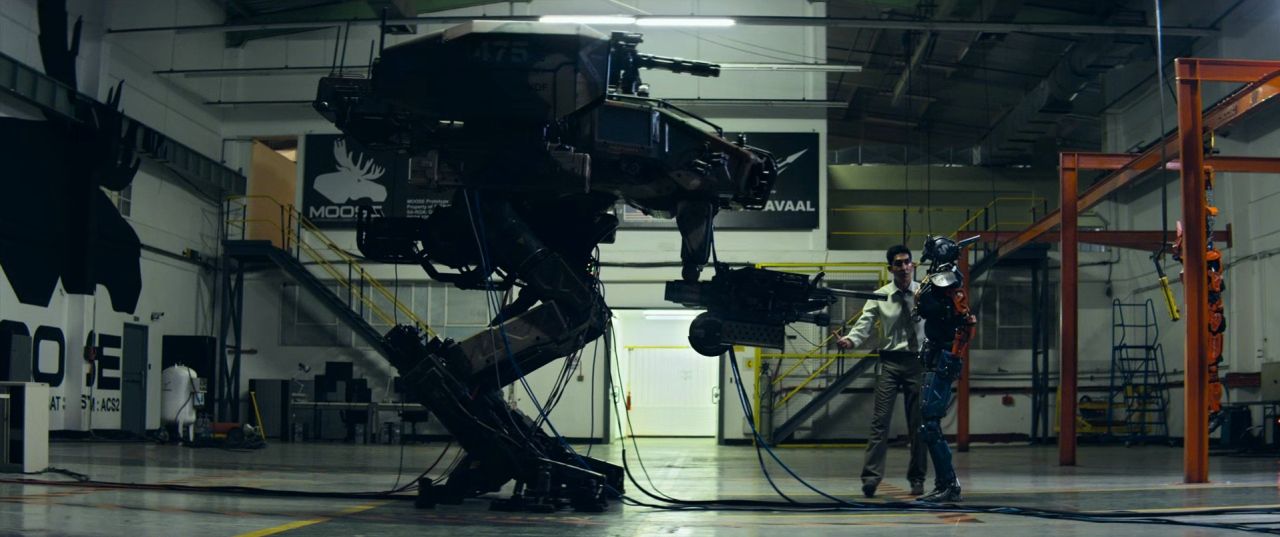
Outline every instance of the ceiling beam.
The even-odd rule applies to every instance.
[[[180,76],[186,78],[234,78],[266,76],[323,74],[332,72],[336,67],[332,65],[313,65],[311,66],[282,66],[239,68],[201,68],[157,70],[153,74],[163,76]],[[861,66],[801,63],[719,63],[721,71],[786,72],[843,72],[856,73],[861,71]],[[343,69],[357,72],[369,69],[371,65],[348,65]],[[918,95],[911,98],[923,98]]]
[[[948,97],[964,93],[971,93],[975,95],[989,95],[993,110],[1003,105],[1018,102],[1026,92],[1025,86],[1011,86],[994,83],[987,84],[980,80],[952,79],[943,80],[936,78],[930,81],[933,88],[946,88],[946,95],[933,95],[941,100],[955,100]],[[845,74],[843,84],[869,88],[878,91],[887,91],[883,83],[900,72],[896,69],[885,69],[864,67],[860,72]],[[830,76],[827,81],[829,87],[834,86],[838,81]],[[923,73],[916,76],[937,76]],[[918,90],[923,84],[913,84]]]
[[[932,46],[936,37],[935,32],[929,31],[921,36],[910,56],[904,70],[899,76],[893,87],[890,103],[892,107],[897,107],[900,103],[904,93],[908,92],[908,85],[915,70],[922,62],[927,55],[931,54]],[[930,18],[936,17],[944,19],[951,16],[957,4],[957,0],[942,0]]]
[[[1155,26],[1143,25],[1069,24],[1043,23],[1005,23],[962,21],[910,21],[840,17],[758,16],[732,16],[738,25],[759,26],[857,28],[946,32],[1038,33],[1094,35],[1155,35]],[[355,18],[343,20],[304,20],[270,23],[247,23],[119,28],[108,28],[106,34],[116,34],[177,31],[186,33],[317,28],[330,27],[337,24],[356,26],[377,26],[383,22],[380,18]],[[536,22],[540,16],[427,16],[387,19],[385,24],[400,25],[455,24],[479,20]],[[1162,33],[1167,36],[1208,37],[1219,35],[1220,31],[1214,28],[1174,27],[1165,26]],[[652,18],[677,17],[689,19],[710,18],[721,19],[725,17],[690,16],[686,14],[658,15],[645,15]]]
[[[1083,230],[1078,232],[1078,242],[1084,243],[1150,251],[1154,251],[1161,248],[1169,236],[1164,231]],[[981,236],[981,242],[998,243],[1010,240],[1018,235],[1017,231],[978,231],[965,234]],[[1214,230],[1214,242],[1230,248],[1232,236],[1231,224],[1227,224],[1227,230]],[[1035,238],[1032,242],[1053,243],[1060,243],[1060,231],[1049,231]]]
[[[216,3],[225,10],[234,12],[241,17],[248,17],[252,15],[252,12],[242,6],[239,0],[218,0]]]
[[[903,94],[907,91],[907,87],[913,73],[924,57],[929,49],[934,37],[933,32],[927,32],[916,45],[904,69],[895,82],[891,94],[890,103],[892,107],[896,107],[900,104]]]
[[[964,69],[997,73],[1034,79],[1038,80],[1044,77],[1048,73],[1035,73],[968,63],[953,63],[933,59],[922,64],[923,67],[954,71]],[[851,54],[855,53],[881,57],[890,57],[899,64],[902,62],[900,55],[868,50],[855,49],[832,44],[829,36],[827,50]]]
[[[938,101],[938,98],[931,96],[915,94],[904,94],[897,95],[899,99],[906,99],[930,102],[930,103]],[[886,91],[877,92],[877,95],[884,97],[892,97],[893,93]]]

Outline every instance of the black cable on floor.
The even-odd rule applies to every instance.
[[[790,475],[807,488],[832,501],[828,502],[798,502],[781,494],[788,502],[725,499],[709,500],[680,500],[665,494],[660,497],[641,486],[629,469],[624,442],[622,461],[625,474],[636,489],[653,499],[665,503],[661,505],[649,504],[624,495],[623,502],[632,505],[667,510],[706,510],[812,512],[936,512],[979,514],[995,514],[1094,523],[1159,524],[1225,529],[1258,533],[1280,534],[1280,529],[1259,528],[1244,524],[1204,522],[1178,520],[1174,517],[1199,517],[1225,515],[1280,514],[1280,509],[1230,508],[1199,510],[1167,511],[1156,517],[1146,513],[1120,511],[1087,513],[1011,506],[964,505],[904,502],[864,503],[843,500],[818,490],[796,474],[763,441],[756,430],[734,351],[730,348],[730,361],[739,397],[756,442],[757,456],[767,480],[777,490],[763,463],[761,447]],[[632,434],[632,440],[639,460],[639,448]],[[712,241],[712,255],[715,256],[715,247]],[[617,424],[621,433],[621,417]]]

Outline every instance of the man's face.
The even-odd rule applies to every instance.
[[[898,285],[902,285],[910,281],[914,273],[914,263],[912,262],[911,255],[907,253],[898,253],[890,263],[889,270],[894,276],[895,281]]]

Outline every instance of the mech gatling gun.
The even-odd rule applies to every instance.
[[[624,490],[621,467],[579,455],[501,399],[499,389],[552,361],[577,351],[606,332],[610,316],[592,268],[596,246],[612,242],[619,222],[611,212],[619,198],[651,215],[675,219],[681,236],[682,285],[695,287],[711,252],[713,220],[719,209],[762,209],[776,179],[776,162],[767,152],[724,137],[720,127],[661,100],[648,98],[638,70],[659,69],[699,76],[718,76],[718,65],[638,53],[641,35],[618,32],[609,37],[583,26],[478,20],[384,49],[369,78],[326,77],[320,83],[314,108],[366,148],[401,151],[414,159],[410,183],[428,189],[453,192],[451,204],[423,218],[361,216],[356,233],[361,253],[376,261],[420,264],[433,279],[467,289],[519,289],[518,298],[502,307],[487,329],[460,342],[429,338],[411,327],[396,327],[384,339],[408,397],[427,406],[468,453],[442,486],[423,484],[418,503],[431,505],[494,491],[515,479],[515,495],[494,508],[548,510],[570,505],[578,510],[598,511]],[[831,302],[785,292],[769,302],[790,313],[747,320],[775,329],[777,347],[782,345],[782,326]],[[702,348],[747,342],[734,330],[720,330]],[[681,302],[705,307],[732,303],[711,291]],[[765,293],[769,289],[720,287],[721,292]]]

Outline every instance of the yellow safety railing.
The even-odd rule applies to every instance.
[[[782,361],[793,359],[795,363],[784,372],[776,377],[770,385],[779,383],[796,369],[810,360],[826,358],[825,362],[798,385],[792,388],[786,396],[773,407],[781,408],[788,400],[815,380],[841,357],[856,358],[860,359],[871,355],[859,353],[833,354],[820,352],[834,336],[829,334],[806,353],[767,353],[757,346],[754,358],[749,365],[753,370],[755,396],[752,403],[756,428],[760,430],[762,391],[761,365],[766,359]],[[874,278],[877,288],[887,283],[889,279],[886,264],[877,262],[798,262],[794,263],[757,263],[756,268],[767,268],[784,269],[790,272],[805,273],[823,272],[827,274],[834,274],[858,276],[870,276]],[[844,322],[845,326],[851,325],[859,316],[854,316]]]
[[[783,408],[788,402],[826,372],[842,358],[861,359],[876,355],[868,353],[831,354],[822,351],[835,335],[829,334],[807,353],[767,353],[757,347],[754,360],[749,364],[754,370],[755,389],[754,412],[757,430],[761,425],[761,407],[764,389],[772,390],[778,387],[798,369],[813,360],[821,360],[820,365],[814,369],[798,384],[792,387],[772,406],[775,410]],[[965,217],[950,236],[954,237],[965,231],[980,227],[997,230],[1002,226],[1027,226],[1034,220],[1036,208],[1044,203],[1045,197],[1034,196],[1006,196],[994,198],[981,208],[945,207],[925,207],[914,209],[918,213],[964,213]],[[756,268],[771,267],[800,273],[821,271],[829,274],[870,275],[876,278],[878,288],[889,281],[886,265],[878,262],[862,263],[758,263]],[[1012,210],[1008,214],[1032,216],[1029,220],[1000,220],[991,218],[1001,204],[1024,202],[1028,204],[1024,214],[1021,208]],[[766,359],[778,361],[779,365],[785,360],[794,360],[792,364],[768,383],[762,383],[762,365]],[[837,207],[832,212],[899,213],[904,209],[892,207]],[[887,231],[861,230],[857,231],[832,231],[831,235],[858,236],[902,236],[899,230]],[[907,236],[918,237],[928,236],[928,232],[910,232]],[[845,321],[846,327],[855,323],[860,313]]]
[[[950,236],[954,237],[966,230],[974,230],[977,223],[984,222],[982,231],[997,231],[1002,228],[1022,229],[1034,222],[1037,216],[1036,210],[1042,207],[1046,199],[1039,196],[1001,196],[993,199],[981,208],[963,207],[915,207],[908,211],[913,214],[934,213],[966,213],[962,222]],[[829,233],[833,236],[872,237],[904,237],[902,230],[869,230],[863,229],[855,231],[842,231],[834,230]],[[837,207],[830,210],[834,213],[902,213],[905,209],[898,207]],[[1029,219],[1006,220],[992,219],[991,215],[1000,213],[999,206],[1019,202],[1027,203],[1026,208],[1010,209],[1011,213],[1017,215],[1030,215]],[[931,234],[927,231],[904,233],[908,237],[924,237]]]
[[[963,231],[972,229],[973,225],[978,222],[978,218],[983,218],[995,210],[998,203],[1017,202],[1029,202],[1029,207],[1026,212],[1034,217],[1028,220],[1002,221],[996,218],[986,231],[998,231],[1002,225],[1026,227],[1035,222],[1034,216],[1037,205],[1045,202],[1046,198],[1038,196],[1009,196],[995,198],[985,206],[975,212],[956,229],[950,236],[954,238]]]
[[[428,334],[436,335],[429,325],[398,299],[396,295],[362,266],[357,259],[326,235],[291,204],[285,204],[269,196],[255,195],[227,197],[226,238],[236,237],[237,230],[241,239],[246,238],[249,224],[266,224],[278,233],[280,242],[277,246],[302,261],[303,254],[347,292],[349,307],[354,307],[353,301],[357,301],[384,324],[397,325],[397,313]],[[279,213],[279,221],[255,215],[250,219],[249,203],[255,200],[265,201]],[[396,312],[388,312],[373,299],[379,294]],[[313,239],[318,245],[309,244],[308,238]],[[344,265],[346,274],[336,265]],[[326,252],[337,259],[326,257]],[[371,291],[366,291],[365,284]]]

